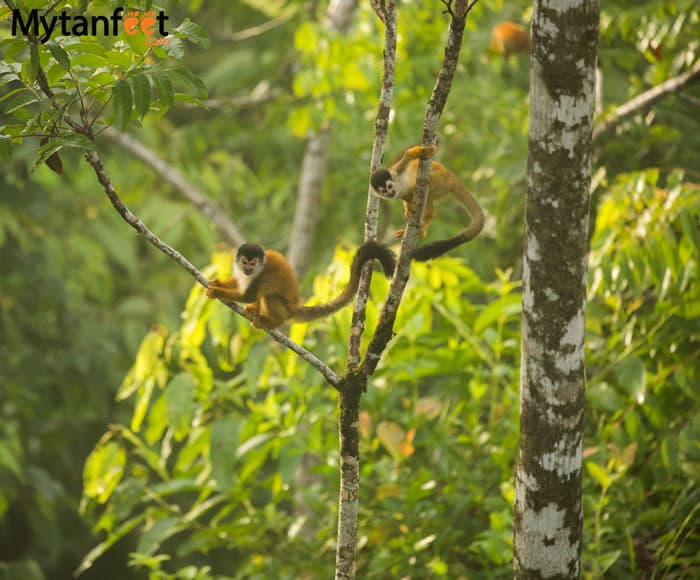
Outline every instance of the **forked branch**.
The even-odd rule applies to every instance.
[[[367,378],[374,372],[382,354],[394,333],[393,328],[398,310],[410,273],[411,253],[416,246],[420,223],[428,191],[432,163],[430,159],[420,160],[416,189],[414,191],[410,219],[407,225],[401,247],[397,267],[378,324],[361,365],[362,372]],[[422,143],[427,146],[434,145],[436,141],[438,123],[449,93],[459,57],[467,16],[477,1],[456,0],[449,5],[452,12],[443,61],[432,93],[425,111]]]

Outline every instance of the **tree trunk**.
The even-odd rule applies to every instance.
[[[308,140],[302,164],[297,202],[290,238],[288,257],[290,264],[299,277],[306,270],[310,258],[314,232],[316,227],[321,194],[327,170],[329,130],[325,129],[311,135]]]
[[[536,0],[533,14],[530,95],[529,149],[526,212],[526,238],[523,272],[523,325],[520,406],[521,415],[519,464],[517,469],[514,514],[514,569],[516,578],[577,578],[581,571],[582,527],[581,478],[584,414],[584,327],[592,131],[595,96],[595,70],[600,2],[589,0]]]

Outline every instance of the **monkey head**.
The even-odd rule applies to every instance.
[[[257,244],[246,243],[239,245],[234,264],[234,274],[242,278],[255,278],[259,275],[263,268],[265,263],[265,254],[263,248]]]
[[[372,173],[370,182],[375,194],[383,198],[392,199],[396,197],[397,193],[394,177],[388,169],[384,168],[379,168]]]

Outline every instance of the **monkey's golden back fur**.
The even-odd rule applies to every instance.
[[[301,305],[296,275],[287,261],[281,254],[274,250],[265,250],[266,259],[265,264],[257,290],[258,295],[272,295],[284,298],[292,312],[296,311]]]

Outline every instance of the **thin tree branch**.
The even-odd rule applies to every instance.
[[[595,142],[599,140],[614,128],[622,119],[633,114],[643,108],[648,107],[669,95],[676,92],[700,79],[700,60],[698,60],[687,72],[667,80],[660,84],[644,92],[618,107],[595,126],[593,133],[593,141]]]
[[[254,94],[257,92],[254,88],[252,95],[246,95],[227,97],[219,97],[208,99],[201,103],[208,109],[242,109],[251,108],[273,102],[283,96],[279,90],[270,89],[265,91],[258,95]],[[184,103],[183,101],[182,106],[186,108],[201,108],[198,104],[192,103]]]
[[[92,167],[105,192],[115,208],[125,221],[157,248],[173,259],[184,268],[204,287],[208,287],[208,280],[181,254],[166,244],[150,231],[145,224],[128,209],[114,189],[101,161],[96,151],[86,151],[85,156],[86,160]],[[329,384],[337,389],[341,381],[341,377],[314,355],[275,329],[263,329],[275,340],[298,355],[319,371]],[[38,67],[37,81],[42,91],[48,98],[55,109],[62,111],[62,107],[56,100],[41,66]],[[94,136],[89,124],[82,125],[70,117],[68,113],[64,112],[63,117],[64,121],[79,134],[85,135],[94,143]],[[223,301],[230,309],[246,319],[251,320],[243,308],[234,302]]]
[[[289,10],[277,17],[267,21],[259,25],[235,32],[226,33],[220,36],[221,39],[236,42],[250,39],[261,35],[283,25],[298,13],[298,8]]]
[[[410,274],[411,254],[416,245],[420,222],[427,196],[432,164],[431,159],[421,159],[419,166],[410,217],[401,246],[397,267],[378,324],[361,365],[363,374],[368,377],[374,372],[382,354],[393,335],[393,327],[398,309]],[[459,57],[467,16],[477,1],[456,0],[451,7],[453,15],[450,22],[448,37],[443,60],[436,83],[425,111],[422,143],[427,146],[435,144],[438,123],[449,93]]]
[[[125,221],[130,225],[150,243],[174,260],[185,269],[204,287],[208,287],[208,281],[195,266],[190,263],[184,256],[161,240],[136,216],[125,205],[113,187],[100,158],[95,151],[88,151],[85,155],[86,160],[92,167],[99,181],[112,204]],[[337,388],[340,378],[334,371],[314,355],[275,329],[263,329],[276,341],[296,353],[319,371],[329,384]],[[233,302],[223,301],[229,308],[246,319],[251,320],[243,308]]]
[[[373,0],[371,5],[384,25],[384,40],[382,85],[375,123],[375,132],[370,163],[369,176],[380,166],[384,152],[393,97],[395,69],[397,33],[397,17],[395,0]],[[358,292],[354,306],[348,349],[347,367],[358,364],[360,357],[360,344],[366,316],[366,308],[373,269],[368,266],[363,269]],[[372,187],[368,184],[367,207],[365,221],[365,240],[376,240],[379,208],[379,198],[372,193]]]
[[[213,223],[226,242],[234,246],[242,244],[245,240],[244,236],[236,226],[218,206],[215,202],[189,181],[179,170],[168,163],[160,157],[152,150],[127,133],[118,130],[113,127],[108,127],[102,132],[106,137],[151,167],[157,174],[174,187]]]
[[[689,103],[697,107],[700,107],[700,99],[692,95],[682,92],[678,92],[678,96]]]

